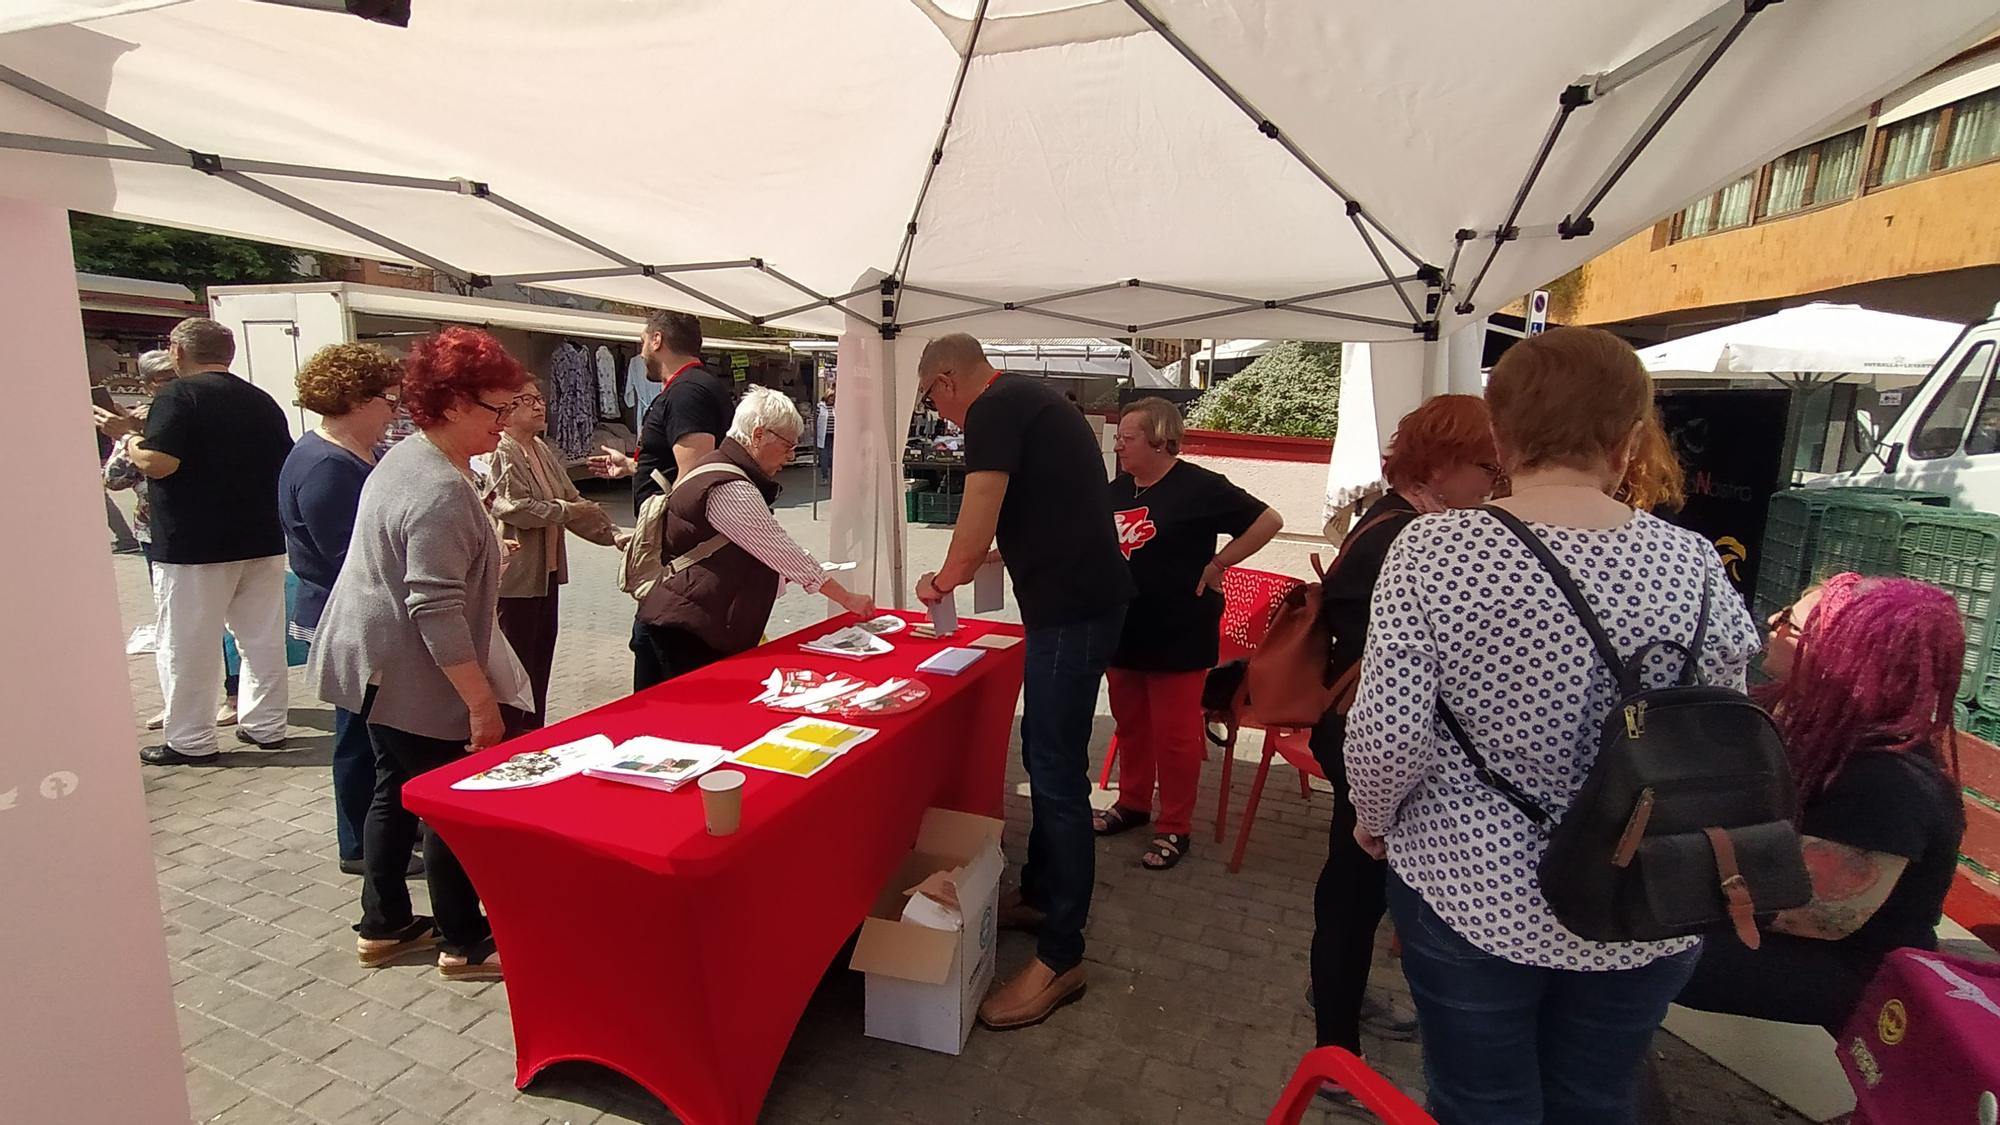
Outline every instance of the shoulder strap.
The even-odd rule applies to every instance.
[[[1614,675],[1623,679],[1626,662],[1610,639],[1570,573],[1539,536],[1514,514],[1494,505],[1487,505],[1482,509],[1492,515],[1522,542],[1537,559],[1572,606],[1601,657]]]
[[[1440,699],[1438,705],[1438,712],[1450,734],[1472,766],[1474,774],[1481,782],[1494,790],[1544,832],[1548,831],[1554,819],[1552,815],[1512,782],[1495,772],[1474,746],[1471,738],[1449,707]]]
[[[1331,567],[1322,568],[1318,554],[1311,555],[1311,565],[1323,584],[1342,565],[1342,561],[1351,554],[1351,547],[1360,541],[1367,533],[1400,517],[1416,518],[1420,513],[1399,509],[1394,509],[1379,514],[1365,521],[1343,537]]]
[[[655,477],[662,485],[663,489],[669,492],[700,476],[716,473],[722,473],[735,476],[747,481],[749,477],[739,466],[726,462],[713,462],[695,467],[671,483],[666,482],[659,471],[655,470]]]

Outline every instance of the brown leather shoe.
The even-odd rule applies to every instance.
[[[1032,933],[1038,931],[1045,918],[1045,912],[1026,903],[1020,890],[1016,888],[1005,892],[999,898],[997,924],[999,929],[1020,931]]]
[[[980,1007],[978,1017],[980,1023],[991,1030],[1008,1030],[1034,1026],[1044,1021],[1058,1008],[1080,997],[1087,987],[1082,964],[1059,976],[1037,957],[990,993]]]

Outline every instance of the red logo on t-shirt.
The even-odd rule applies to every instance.
[[[1155,537],[1157,530],[1156,524],[1150,519],[1148,506],[1115,512],[1114,516],[1121,551],[1128,560],[1134,551]]]

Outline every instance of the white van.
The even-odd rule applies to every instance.
[[[1996,307],[1994,318],[1965,330],[1913,394],[1913,401],[1886,433],[1878,433],[1865,412],[1857,416],[1857,435],[1874,447],[1862,464],[1853,470],[1815,481],[1808,487],[1887,486],[1947,494],[1956,506],[2000,515],[2000,376],[1996,376],[1996,358],[2000,358],[2000,309]]]

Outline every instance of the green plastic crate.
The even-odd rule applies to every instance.
[[[1913,506],[1902,502],[1875,498],[1843,499],[1828,504],[1821,514],[1819,536],[1811,571],[1814,580],[1822,580],[1833,573],[1851,572],[1873,576],[1898,575],[1898,556],[1905,513]]]
[[[2000,578],[2000,517],[1983,513],[1920,508],[1907,511],[1899,546],[1899,570],[1904,576],[1933,584],[1954,595],[1964,621],[1967,638],[1965,668],[1959,693],[1960,700],[1992,698],[2000,711],[2000,659],[1988,651],[1995,633],[1992,627],[1992,599]]]
[[[2000,713],[1983,710],[1971,710],[1968,721],[1962,729],[1975,736],[1990,742],[2000,741]]]
[[[1971,731],[1970,722],[1971,710],[1963,703],[1955,703],[1954,708],[1954,726],[1961,731]]]
[[[959,514],[962,496],[960,492],[917,492],[912,494],[914,498],[915,522],[929,524],[955,524]]]

